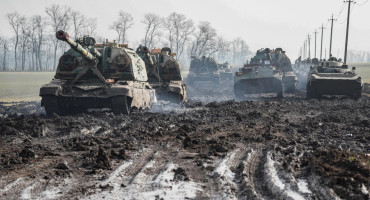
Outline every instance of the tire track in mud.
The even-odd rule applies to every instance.
[[[215,165],[215,168],[209,176],[212,180],[210,192],[210,198],[235,199],[293,199],[297,200],[308,199],[338,199],[338,198],[333,191],[325,187],[321,187],[321,184],[311,176],[303,176],[295,177],[291,174],[281,169],[276,162],[276,158],[274,158],[274,153],[265,149],[260,149],[247,148],[243,149],[236,149],[234,150],[223,158],[218,160]]]
[[[196,197],[196,193],[201,190],[199,185],[191,181],[182,181],[174,180],[175,170],[178,166],[167,159],[164,152],[150,148],[146,148],[128,161],[125,161],[112,172],[107,179],[97,183],[98,187],[102,189],[94,191],[97,193],[83,199],[99,199],[103,198],[114,199],[122,199],[122,197],[129,199],[146,199],[156,197],[163,197],[166,199],[170,199],[182,197],[183,198],[192,198]]]
[[[45,198],[50,199],[60,197],[62,196],[62,191],[67,192],[75,186],[73,185],[77,185],[77,181],[73,178],[73,174],[71,177],[63,178],[62,179],[58,177],[52,178],[44,174],[53,163],[53,159],[47,158],[49,159],[43,159],[34,164],[28,166],[15,172],[10,173],[6,176],[1,177],[0,192],[0,197],[5,196],[10,196],[17,199],[41,199]],[[17,178],[15,181],[13,178]],[[14,181],[10,181],[13,179]]]
[[[213,171],[210,175],[212,181],[211,198],[236,199],[262,199],[264,192],[259,190],[259,182],[255,181],[259,163],[263,157],[262,151],[258,149],[256,150],[250,147],[245,148],[238,148],[234,150],[228,154],[223,158],[218,160],[215,165],[215,169]],[[212,192],[216,190],[216,193]]]
[[[238,191],[235,196],[239,199],[252,199],[250,198],[257,199],[261,199],[261,195],[259,190],[258,192],[255,183],[255,174],[258,166],[259,160],[261,157],[261,150],[249,149],[249,150],[245,152],[241,162],[240,162],[236,172],[236,180],[239,184]]]
[[[78,185],[78,180],[73,178],[59,179],[53,179],[47,180],[39,178],[35,180],[28,177],[21,177],[12,182],[4,187],[5,188],[0,189],[0,197],[4,197],[8,196],[12,199],[49,199],[62,198],[64,194],[73,189],[73,187]]]

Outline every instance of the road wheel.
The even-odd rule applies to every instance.
[[[116,115],[122,114],[127,115],[130,113],[130,106],[128,105],[127,98],[126,96],[116,96],[111,98],[112,108],[113,113]]]
[[[62,114],[61,108],[59,104],[58,97],[53,95],[49,95],[45,96],[42,96],[42,105],[44,106],[46,114],[50,117],[53,116],[54,113],[60,115]]]

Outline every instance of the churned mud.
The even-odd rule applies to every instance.
[[[128,116],[116,116],[108,111],[96,111],[67,116],[46,117],[38,102],[26,102],[13,105],[0,104],[0,199],[185,199],[364,199],[369,199],[370,145],[370,97],[364,97],[359,100],[343,99],[306,100],[302,98],[289,98],[282,100],[271,98],[238,102],[231,100],[219,102],[201,103],[194,100],[184,106],[174,107],[163,105],[152,111],[137,111]]]

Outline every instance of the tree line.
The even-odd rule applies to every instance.
[[[8,37],[0,35],[0,71],[51,71],[55,70],[60,56],[69,48],[68,45],[55,39],[55,32],[59,30],[67,30],[74,39],[85,35],[89,35],[95,37],[98,43],[103,43],[104,37],[97,34],[97,18],[91,18],[87,17],[80,12],[69,7],[55,4],[45,8],[45,15],[36,15],[29,17],[24,16],[17,12],[6,13],[5,17],[14,35]],[[130,13],[125,11],[121,10],[108,28],[116,33],[116,41],[119,43],[129,43],[127,33],[134,27],[136,23],[141,23],[145,26],[141,41],[131,42],[133,49],[141,44],[151,48],[169,47],[176,53],[176,57],[182,65],[189,66],[191,56],[210,56],[221,62],[227,61],[235,65],[243,65],[251,54],[249,47],[245,40],[239,37],[230,42],[220,35],[210,22],[206,21],[201,21],[196,25],[193,20],[182,14],[174,12],[165,17],[159,15],[154,13],[145,13],[144,16],[136,21]]]
[[[347,58],[347,62],[350,63],[370,63],[370,52],[355,50],[349,50],[348,53]]]

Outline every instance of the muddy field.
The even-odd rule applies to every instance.
[[[349,99],[341,99],[307,100],[294,97],[282,100],[271,98],[238,102],[230,101],[203,103],[192,102],[183,107],[174,107],[159,106],[153,111],[136,112],[129,116],[115,116],[109,112],[96,112],[65,116],[46,117],[38,102],[19,103],[15,105],[0,104],[0,199],[183,199],[364,199],[369,199],[370,143],[370,97],[364,97],[357,101]],[[212,98],[203,98],[211,102]]]

